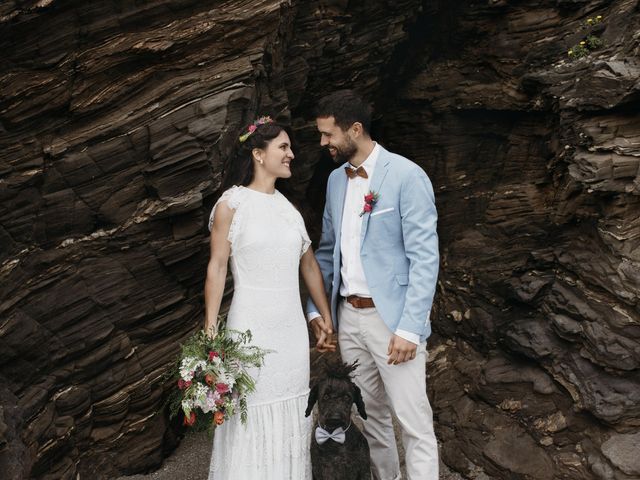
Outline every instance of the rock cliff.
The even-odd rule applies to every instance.
[[[430,386],[446,463],[474,479],[486,474],[498,478],[637,478],[640,474],[638,452],[640,389],[640,313],[638,299],[640,283],[640,63],[639,2],[526,2],[491,1],[433,5],[420,19],[421,28],[409,40],[421,48],[408,51],[399,82],[386,84],[387,94],[378,96],[381,135],[390,147],[416,160],[431,176],[437,192],[442,267],[434,326],[440,338],[432,347]],[[575,53],[582,41],[599,45],[580,59]]]
[[[202,322],[202,288],[208,253],[206,223],[237,128],[258,114],[271,113],[293,124],[298,142],[293,180],[281,187],[304,210],[310,231],[318,238],[324,176],[333,167],[320,155],[310,110],[318,97],[336,88],[357,86],[375,105],[375,135],[385,146],[418,162],[431,177],[437,192],[442,268],[433,320],[429,386],[446,463],[473,478],[634,478],[640,475],[637,452],[640,421],[640,337],[638,299],[640,288],[640,122],[637,112],[640,105],[640,6],[630,0],[462,1],[234,1],[156,0],[142,3],[14,0],[0,5],[0,393],[0,467],[12,478],[110,478],[155,468],[175,442],[161,405],[167,387],[163,375],[180,342]],[[585,57],[566,54],[591,35],[601,41]]]

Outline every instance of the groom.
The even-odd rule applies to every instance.
[[[436,230],[437,217],[432,186],[427,176],[419,166],[405,158],[388,151],[370,138],[370,110],[354,92],[343,89],[323,98],[316,109],[316,123],[321,136],[321,144],[341,166],[329,176],[321,240],[316,254],[331,301],[332,313],[343,360],[348,363],[358,360],[359,364],[355,380],[361,390],[368,414],[364,429],[370,448],[373,477],[378,480],[400,479],[399,462],[392,423],[392,411],[397,417],[401,426],[409,480],[438,480],[438,454],[431,409],[426,393],[426,339],[431,331],[429,318],[439,269],[438,240]],[[309,300],[307,314],[318,339],[329,327],[318,313],[314,304]]]

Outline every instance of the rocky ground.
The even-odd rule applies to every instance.
[[[208,474],[211,451],[211,441],[206,433],[199,434],[187,435],[181,442],[179,447],[172,455],[165,460],[159,469],[144,475],[143,474],[119,477],[117,480],[206,480]],[[465,478],[452,471],[441,462],[441,469],[440,480],[461,480]],[[489,480],[485,475],[484,479]],[[404,468],[402,474],[405,475]]]
[[[198,480],[207,478],[212,445],[212,440],[207,433],[185,434],[176,450],[168,457],[164,461],[160,468],[147,474],[121,477],[116,480]],[[440,480],[460,480],[464,478],[447,467],[441,460],[440,465]],[[400,436],[400,431],[396,422],[395,425],[396,439],[401,460],[401,468],[403,476],[406,475],[404,463],[404,450]],[[318,370],[318,365],[323,360],[321,356],[311,348],[310,352],[312,375],[312,384],[314,375]],[[354,415],[354,423],[361,428],[362,420]],[[490,477],[477,475],[473,477],[479,480],[490,480]],[[301,285],[302,292],[305,299],[307,294],[303,285]],[[327,355],[340,355],[336,353]]]

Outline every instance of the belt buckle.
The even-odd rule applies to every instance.
[[[354,295],[350,295],[350,296],[345,297],[345,300],[355,308],[359,308],[358,303],[358,297]]]
[[[368,303],[372,301],[371,300],[367,298],[360,297],[355,295],[354,295],[347,297],[347,301],[355,308],[360,309],[365,308],[369,308],[369,307]]]

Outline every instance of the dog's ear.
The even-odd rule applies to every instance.
[[[309,416],[317,400],[318,396],[319,385],[317,382],[311,389],[309,395],[307,407],[305,413],[305,417]]]
[[[367,416],[363,399],[359,387],[352,383],[354,398],[354,402],[357,408],[359,414],[362,419],[366,420]]]

